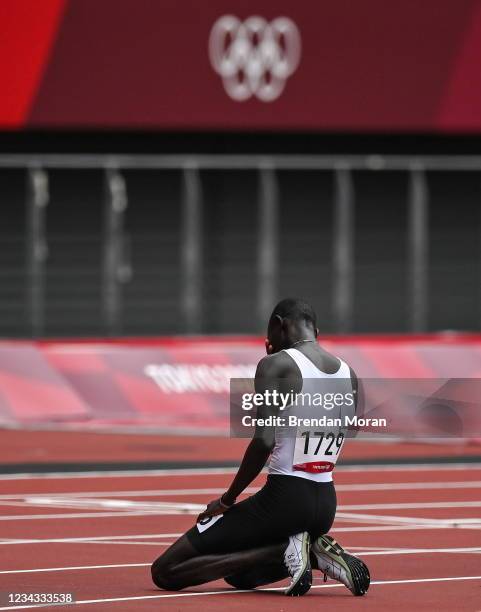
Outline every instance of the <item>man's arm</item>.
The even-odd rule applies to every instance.
[[[362,384],[359,380],[354,370],[350,367],[349,367],[352,386],[353,391],[355,400],[354,401],[354,407],[355,415],[359,418],[364,417],[364,404],[362,390]],[[359,426],[355,425],[350,425],[347,429],[351,432],[355,432],[350,434],[349,438],[355,438],[359,431]]]
[[[258,475],[266,464],[275,442],[275,428],[257,425],[252,439],[247,448],[237,473],[227,491],[220,498],[209,503],[205,511],[199,515],[198,520],[222,513],[234,504],[237,498]],[[286,373],[286,366],[291,365],[286,360],[287,356],[281,353],[265,357],[258,364],[255,377],[255,389],[257,393],[263,393],[267,390],[272,391],[276,389],[281,392],[284,385],[280,380]],[[257,418],[265,419],[270,416],[276,416],[278,412],[278,407],[264,404],[257,407]]]

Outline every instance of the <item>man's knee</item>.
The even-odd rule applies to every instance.
[[[151,568],[152,580],[157,587],[164,590],[175,591],[182,589],[183,587],[178,580],[176,580],[172,565],[164,562],[162,558],[158,558],[152,565]]]

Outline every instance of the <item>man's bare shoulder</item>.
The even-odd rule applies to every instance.
[[[265,356],[258,364],[256,374],[256,378],[283,378],[287,376],[295,375],[297,367],[293,361],[286,352],[280,350],[280,352],[270,355]]]
[[[266,389],[277,389],[282,392],[299,392],[302,387],[302,376],[298,367],[292,358],[284,351],[279,352],[265,357],[258,364],[255,380],[256,391],[261,392]]]

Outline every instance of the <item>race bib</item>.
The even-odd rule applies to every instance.
[[[297,433],[293,461],[293,469],[299,471],[303,471],[311,473],[329,472],[333,470],[341,451],[345,437],[342,431],[337,430],[331,431],[318,431],[310,429],[304,429],[300,428]]]
[[[212,517],[208,517],[197,523],[195,524],[198,530],[200,534],[208,529],[220,519],[224,516],[222,514]]]

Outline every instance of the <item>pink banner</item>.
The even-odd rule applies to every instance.
[[[257,363],[264,353],[262,338],[218,338],[58,342],[0,342],[0,424],[7,426],[49,424],[91,427],[124,427],[131,426],[190,433],[227,431],[229,424],[229,379],[253,377]],[[349,362],[360,378],[481,378],[481,336],[451,335],[453,336],[328,338],[321,341],[325,347]]]

